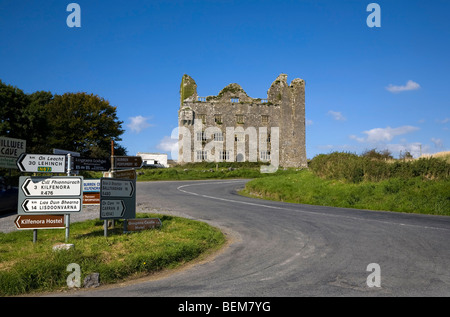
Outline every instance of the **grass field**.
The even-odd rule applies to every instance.
[[[348,183],[341,180],[325,180],[317,176],[311,170],[302,170],[288,175],[257,179],[248,182],[241,194],[254,197],[288,202],[317,205],[375,210],[379,210],[429,214],[450,216],[450,180],[438,181],[424,181],[419,177],[408,179],[402,179],[396,178],[375,182]]]
[[[19,231],[8,233],[0,233],[0,296],[10,296],[35,292],[65,290],[67,286],[66,278],[71,274],[67,270],[67,266],[72,263],[77,263],[81,270],[81,281],[90,273],[100,273],[100,282],[104,284],[113,283],[131,277],[145,276],[162,270],[174,268],[222,246],[225,242],[225,238],[222,232],[204,223],[183,218],[164,215],[146,214],[138,214],[139,218],[159,217],[162,222],[162,227],[158,229],[148,230],[127,234],[123,233],[121,221],[117,221],[116,229],[109,229],[107,238],[103,236],[103,221],[93,220],[71,224],[71,237],[69,242],[75,245],[74,249],[56,252],[51,249],[54,244],[64,242],[64,230],[39,230],[39,237],[37,243],[32,243],[32,231]]]
[[[318,155],[310,161],[308,170],[294,171],[284,175],[275,175],[269,178],[254,179],[247,184],[242,194],[249,196],[289,202],[316,205],[363,209],[392,211],[450,216],[450,165],[448,161],[448,153],[439,153],[430,157],[411,160],[387,160],[382,157],[383,153],[370,152],[370,156],[338,152]]]

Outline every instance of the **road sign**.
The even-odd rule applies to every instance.
[[[119,219],[124,218],[125,212],[127,208],[123,200],[115,200],[103,199],[102,201],[101,199],[100,212],[100,219]]]
[[[6,168],[17,169],[16,161],[18,157],[22,154],[26,152],[26,140],[12,138],[4,137],[0,137],[0,168]]]
[[[115,156],[113,157],[114,163],[114,168],[117,169],[126,169],[141,168],[143,163],[142,158],[141,156]]]
[[[34,177],[22,176],[19,178],[18,211],[18,215],[33,214],[47,214],[62,213],[67,214],[81,212],[82,206],[83,191],[82,193],[83,177],[78,176],[76,177]]]
[[[54,198],[53,199],[31,198],[29,199],[25,199],[21,205],[21,208],[25,214],[32,213],[46,214],[57,213],[64,213],[81,212],[81,199]]]
[[[73,157],[72,159],[73,165],[73,169],[76,170],[97,171],[107,171],[111,168],[111,164],[110,159],[105,159],[107,158],[102,159],[88,158],[77,157]]]
[[[99,205],[100,203],[100,194],[99,192],[97,193],[84,193],[83,196],[83,205]]]
[[[130,179],[134,180],[137,176],[136,174],[136,170],[132,169],[133,170],[119,170],[108,172],[104,172],[103,175],[104,177],[111,178]]]
[[[160,219],[158,218],[142,218],[138,219],[129,219],[127,222],[127,230],[130,231],[137,231],[151,229],[157,228],[161,227],[162,224]]]
[[[67,155],[69,154],[74,157],[79,157],[81,154],[78,152],[71,151],[60,149],[53,149],[53,154],[62,155]]]
[[[83,184],[83,193],[95,193],[100,192],[100,188],[101,180],[99,179],[84,179]]]
[[[28,197],[47,197],[62,196],[66,197],[76,196],[76,197],[81,195],[81,190],[83,182],[82,177],[61,177],[47,178],[29,177],[25,177],[21,186],[21,189],[24,195]]]
[[[17,161],[17,166],[21,172],[34,172],[57,173],[65,173],[66,169],[66,155],[57,155],[35,154],[27,154],[23,153]]]
[[[46,229],[64,229],[65,227],[64,219],[64,215],[19,215],[15,220],[15,224],[18,230],[23,230]]]
[[[104,220],[109,219],[131,219],[135,218],[136,212],[136,181],[133,180],[110,178],[101,178],[100,195],[100,219]]]
[[[99,205],[100,203],[100,184],[101,180],[99,179],[87,179],[89,180],[84,180],[83,185],[83,205]]]
[[[100,192],[102,197],[132,197],[135,193],[135,181],[131,180],[123,179],[101,178],[101,188]]]

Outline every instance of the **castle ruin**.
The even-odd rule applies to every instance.
[[[280,74],[271,85],[267,94],[267,98],[250,98],[241,86],[235,83],[229,85],[224,88],[215,96],[200,97],[197,93],[197,84],[189,75],[183,75],[180,91],[179,130],[179,163],[207,161],[225,162],[242,161],[256,161],[267,162],[284,167],[307,167],[305,140],[305,81],[297,78],[287,83],[287,74]]]

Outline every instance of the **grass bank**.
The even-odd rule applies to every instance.
[[[223,162],[217,163],[201,162],[199,163],[188,163],[181,166],[177,166],[165,169],[153,169],[143,168],[138,171],[138,181],[170,180],[191,180],[214,179],[248,178],[254,178],[261,177],[260,167],[263,163],[253,162],[243,162],[239,163],[233,162]]]
[[[450,180],[435,181],[431,180],[425,181],[421,177],[416,177],[407,179],[393,178],[377,182],[348,183],[341,180],[327,180],[319,177],[309,170],[302,170],[288,175],[257,179],[248,182],[245,189],[240,193],[247,196],[280,201],[305,204],[351,208],[418,213],[450,216]]]
[[[439,215],[450,215],[450,166],[445,155],[414,160],[395,160],[385,151],[380,153],[373,150],[359,155],[348,153],[336,152],[318,155],[310,161],[308,170],[294,171],[287,172],[283,175],[275,175],[271,177],[256,179],[249,182],[242,194],[255,197],[297,203],[316,205],[363,209],[393,211]]]
[[[77,263],[81,270],[81,281],[88,275],[95,272],[100,274],[100,283],[105,284],[114,283],[127,278],[147,275],[161,270],[174,268],[222,246],[225,242],[225,238],[222,232],[202,222],[190,220],[183,218],[164,215],[146,214],[138,214],[138,218],[159,217],[163,224],[161,228],[128,234],[124,234],[121,221],[117,221],[115,228],[108,231],[108,237],[103,237],[103,221],[93,220],[71,224],[70,239],[69,243],[73,243],[76,247],[67,251],[52,251],[52,246],[57,243],[64,242],[64,230],[39,230],[37,244],[32,243],[32,231],[19,231],[8,233],[0,233],[0,296],[9,296],[37,292],[62,290],[67,289],[67,278],[71,272],[66,271],[68,264]]]

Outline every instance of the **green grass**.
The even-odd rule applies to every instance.
[[[260,173],[260,167],[264,163],[254,162],[244,162],[240,163],[232,162],[226,163],[228,162],[214,163],[203,162],[201,163],[190,163],[180,166],[164,169],[147,169],[145,168],[138,171],[138,181],[170,180],[191,180],[214,179],[248,178],[255,178],[264,177],[268,175]]]
[[[247,183],[245,188],[241,193],[248,196],[281,201],[306,204],[338,207],[418,213],[450,216],[450,179],[440,180],[425,180],[421,177],[415,177],[407,179],[392,178],[378,182],[365,181],[357,183],[351,183],[341,180],[332,180],[322,179],[309,170],[303,170],[284,175],[255,179]]]
[[[162,228],[131,233],[124,235],[121,221],[117,221],[115,228],[108,230],[108,237],[103,237],[103,221],[93,220],[71,224],[70,231],[70,242],[76,246],[68,251],[52,252],[52,246],[57,243],[64,242],[64,230],[39,230],[37,243],[32,243],[32,231],[19,231],[8,233],[0,233],[0,296],[6,296],[67,289],[66,279],[71,272],[66,271],[68,265],[72,263],[80,264],[81,271],[81,282],[88,274],[96,272],[100,273],[100,280],[102,284],[114,283],[127,278],[141,276],[157,272],[163,269],[174,268],[212,250],[216,250],[225,243],[225,238],[222,232],[202,222],[190,220],[183,218],[164,215],[146,214],[138,214],[138,217],[159,217],[163,223]]]

